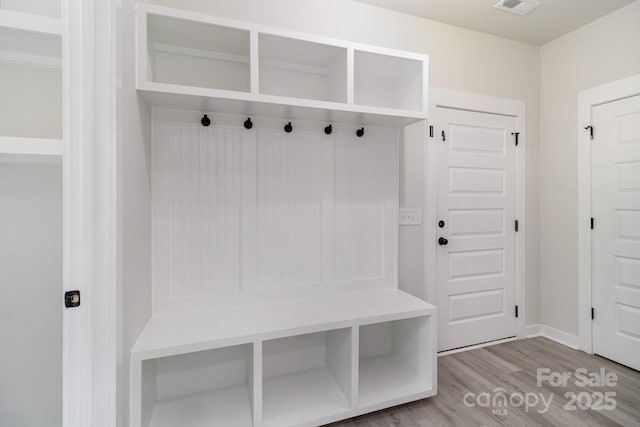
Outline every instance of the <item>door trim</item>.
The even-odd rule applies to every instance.
[[[633,76],[582,91],[578,93],[578,131],[577,146],[578,156],[578,209],[577,228],[578,240],[578,285],[579,349],[589,353],[593,354],[592,321],[591,317],[592,297],[592,256],[593,246],[590,219],[592,214],[591,207],[592,189],[590,135],[583,127],[591,124],[593,107],[638,95],[640,95],[640,73]]]
[[[519,308],[519,315],[516,321],[518,338],[526,338],[526,320],[527,316],[526,293],[526,151],[527,144],[526,125],[526,107],[523,101],[474,94],[433,87],[429,87],[429,117],[434,117],[436,107],[471,111],[515,117],[518,123],[515,131],[520,132],[519,139],[519,145],[520,149],[516,150],[516,203],[515,212],[521,227],[516,235],[516,303]],[[438,136],[436,132],[433,137],[427,139],[426,162],[426,211],[425,215],[426,223],[425,229],[427,274],[426,275],[427,301],[433,303],[437,302],[437,248],[436,244],[437,228],[437,146]],[[428,125],[434,123],[429,119]]]

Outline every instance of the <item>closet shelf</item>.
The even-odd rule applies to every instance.
[[[292,119],[322,121],[334,123],[355,123],[372,126],[379,126],[402,127],[425,119],[424,113],[386,108],[364,106],[277,96],[230,91],[215,89],[209,89],[153,82],[146,82],[138,86],[138,90],[147,103],[153,107],[185,109],[218,113],[285,118]]]
[[[11,137],[0,137],[0,163],[48,163],[61,161],[64,150],[63,141],[59,139],[42,139]]]
[[[368,323],[398,320],[412,317],[433,315],[437,312],[435,307],[398,289],[386,289],[294,298],[256,304],[222,307],[215,309],[181,313],[156,315],[151,318],[142,332],[132,350],[132,356],[139,360],[150,359],[252,342],[257,339],[268,339],[335,329]]]
[[[226,113],[305,120],[315,120],[356,124],[401,127],[427,118],[428,55],[393,50],[236,21],[144,3],[137,4],[137,42],[136,57],[137,89],[153,107],[189,109],[213,113]]]
[[[48,17],[31,14],[0,9],[0,28],[13,29],[60,36],[62,35],[62,26],[61,19],[52,18]]]

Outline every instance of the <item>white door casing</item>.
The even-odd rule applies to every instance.
[[[427,299],[439,307],[439,352],[517,336],[525,337],[525,254],[524,175],[525,155],[524,103],[515,101],[432,88],[430,114],[434,131],[428,146],[427,166],[436,170],[427,173],[427,205],[431,211],[436,204],[435,221],[427,226],[427,264],[428,268]],[[445,246],[438,243],[440,236],[448,241]],[[515,220],[519,222],[519,233],[515,231]],[[517,148],[514,133],[519,133]],[[444,226],[440,229],[439,221],[444,221]],[[516,304],[519,314],[516,319]]]
[[[593,325],[593,352],[636,369],[640,369],[640,95],[594,107],[592,111],[594,134],[592,146],[592,209],[594,221],[593,240],[593,281],[592,294],[595,313]]]

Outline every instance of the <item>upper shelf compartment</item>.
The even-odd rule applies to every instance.
[[[424,99],[425,87],[424,68],[426,64],[421,60],[375,53],[357,50],[355,54],[355,104],[414,111],[422,111],[424,107]]]
[[[140,2],[137,6],[137,89],[152,106],[255,116],[400,127],[426,118],[427,55],[382,49],[311,35],[307,35],[214,17],[198,13]]]
[[[345,48],[263,33],[259,35],[260,93],[264,94],[342,103],[347,103],[347,85],[348,75],[347,70],[348,50]]]
[[[161,15],[149,14],[147,22],[147,43],[148,57],[147,77],[149,81],[207,88],[250,92],[250,68],[249,64],[250,46],[250,31],[216,25],[179,19]]]

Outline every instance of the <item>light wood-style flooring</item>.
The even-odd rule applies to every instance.
[[[576,351],[542,337],[515,341],[441,357],[438,361],[438,393],[435,397],[333,424],[330,427],[357,427],[494,426],[640,426],[640,372],[625,367],[603,358]],[[516,403],[505,407],[479,406],[469,407],[463,402],[467,394],[467,402],[475,402],[474,397],[486,392],[493,397],[496,388],[503,388],[510,397],[512,393],[543,395],[547,402],[553,394],[548,411],[544,411],[544,404],[540,402],[537,407],[526,410],[517,396],[512,401]],[[584,392],[597,398],[596,392],[615,392],[616,409],[610,411],[580,410],[577,405],[575,410],[566,410],[565,406],[571,401],[564,395],[571,392],[577,393]],[[577,386],[575,372],[579,368],[584,368],[590,372],[600,372],[601,368],[618,376],[616,387]],[[568,372],[572,374],[566,386],[553,387],[546,381],[538,388],[537,383],[537,368],[548,368],[553,372]],[[530,395],[531,403],[536,400]]]

